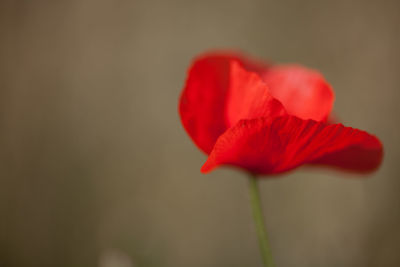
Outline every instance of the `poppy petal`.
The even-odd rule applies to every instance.
[[[234,91],[233,95],[229,93],[230,89],[231,80],[235,75],[231,75],[232,62],[235,61],[240,65],[247,70],[257,72],[265,69],[266,65],[242,56],[238,53],[228,52],[223,53],[213,52],[199,57],[194,62],[189,71],[185,87],[180,98],[179,111],[183,125],[190,136],[199,148],[209,155],[218,137],[229,127],[232,120],[238,120],[237,116],[232,115],[235,104],[231,105],[229,115],[227,115],[226,108],[229,102],[230,96],[237,99],[238,93]],[[236,89],[248,90],[248,88],[237,88],[240,84],[240,80],[236,79]],[[270,98],[276,107],[281,106]],[[250,72],[243,71],[248,76],[252,76]],[[247,108],[246,104],[240,107]]]
[[[227,128],[225,120],[225,100],[226,94],[229,84],[229,71],[230,67],[229,63],[230,57],[222,55],[215,55],[211,56],[206,56],[196,59],[189,71],[185,87],[180,98],[179,112],[181,117],[182,123],[188,133],[198,147],[206,153],[210,152],[217,139]]]
[[[288,115],[276,118],[272,123],[264,118],[259,118],[251,120],[242,120],[233,127],[227,130],[217,141],[213,150],[200,171],[206,173],[221,165],[232,165],[237,166],[257,174],[274,174],[287,171],[306,163],[330,165],[357,171],[367,172],[372,171],[378,167],[382,159],[382,145],[376,137],[365,132],[338,124],[329,125],[325,123],[312,120],[303,120],[294,116]]]
[[[243,119],[251,119],[260,117],[264,117],[272,121],[274,118],[287,114],[282,104],[271,95],[268,87],[258,74],[246,70],[236,61],[232,61],[231,64],[229,89],[227,94],[226,111],[226,118],[228,127],[232,127],[239,121]]]
[[[334,99],[334,94],[330,85],[326,82],[324,78],[319,72],[297,65],[277,65],[266,69],[262,76],[270,89],[270,93],[282,103],[288,113],[303,119],[312,119],[318,121],[326,120],[332,110]]]

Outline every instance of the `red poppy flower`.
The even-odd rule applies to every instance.
[[[272,65],[256,61],[234,53],[210,53],[198,57],[190,68],[185,86],[180,99],[179,110],[183,126],[198,147],[210,156],[200,170],[205,173],[221,165],[230,165],[242,168],[256,174],[275,174],[285,172],[304,164],[316,164],[327,165],[360,172],[374,171],[380,164],[383,153],[382,144],[376,137],[364,131],[346,127],[341,124],[330,124],[327,120],[334,102],[334,94],[331,87],[319,72],[297,65]]]

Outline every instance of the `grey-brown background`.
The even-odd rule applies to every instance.
[[[177,102],[191,57],[210,48],[237,48],[258,57],[280,62],[298,62],[320,70],[336,90],[335,112],[345,124],[367,130],[379,136],[385,145],[385,158],[381,169],[366,179],[324,169],[300,169],[281,179],[262,181],[262,196],[272,247],[278,267],[289,266],[353,267],[400,266],[400,165],[399,123],[400,77],[399,1],[261,1],[255,0],[233,1],[23,1],[1,0],[0,6],[0,266],[99,266],[103,267],[142,266],[261,266],[248,202],[246,181],[243,174],[230,169],[222,169],[204,176],[198,171],[206,158],[191,142],[182,128],[177,113]]]

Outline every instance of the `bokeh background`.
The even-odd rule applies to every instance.
[[[0,266],[89,266],[110,267],[155,266],[178,267],[261,266],[254,227],[252,222],[245,175],[230,169],[221,169],[204,176],[199,170],[206,157],[191,142],[181,126],[177,112],[177,103],[191,59],[198,53],[215,48],[239,49],[257,57],[279,62],[298,62],[321,71],[336,90],[335,113],[343,123],[375,133],[385,144],[385,159],[379,171],[366,177],[324,169],[302,168],[282,178],[261,181],[263,205],[277,266],[355,267],[400,266],[400,146],[399,142],[400,86],[400,2],[379,0],[297,1],[226,0],[180,1],[107,1],[103,0],[33,1],[1,0],[0,8]]]

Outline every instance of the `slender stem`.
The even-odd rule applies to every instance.
[[[271,251],[269,246],[268,241],[267,233],[265,228],[261,205],[259,190],[257,180],[255,176],[249,176],[249,189],[252,209],[253,213],[253,217],[255,222],[257,235],[258,235],[259,245],[264,267],[274,267],[274,263],[272,257]]]

